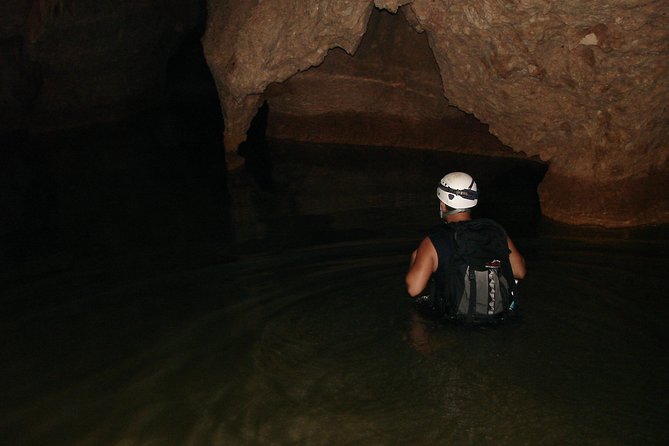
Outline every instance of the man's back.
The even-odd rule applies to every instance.
[[[511,305],[511,299],[506,293],[510,294],[515,283],[514,279],[522,279],[525,275],[525,261],[501,226],[489,219],[472,220],[470,210],[478,203],[478,191],[476,183],[468,174],[461,172],[453,172],[443,177],[437,189],[440,215],[446,224],[438,231],[423,239],[418,248],[412,253],[409,268],[405,278],[408,293],[414,298],[423,295],[431,277],[448,306],[450,314],[466,313],[470,318],[476,313],[487,314],[491,307],[493,315],[500,311],[497,304],[502,302],[501,308],[506,309]],[[484,288],[495,295],[493,305],[482,303]],[[481,311],[477,310],[477,300],[481,301]],[[469,295],[476,296],[480,294],[479,298],[469,299]],[[461,308],[466,301],[467,311]],[[498,299],[501,295],[505,301]]]
[[[503,318],[512,306],[514,288],[515,284],[509,256],[509,250],[505,231],[498,223],[488,219],[467,220],[446,224],[440,231],[430,234],[430,239],[437,253],[438,265],[434,273],[435,289],[435,299],[440,300],[445,316],[455,319],[482,320]]]

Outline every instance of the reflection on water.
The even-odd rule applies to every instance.
[[[430,350],[415,349],[408,334],[414,324],[401,280],[413,239],[391,239],[345,242],[285,250],[279,253],[242,256],[235,261],[138,278],[128,271],[118,273],[114,283],[103,283],[109,269],[64,273],[10,289],[8,301],[29,299],[3,320],[3,356],[2,443],[35,445],[252,444],[666,444],[668,429],[662,419],[668,408],[665,378],[669,369],[663,346],[667,340],[667,324],[662,312],[667,242],[588,242],[550,238],[519,239],[528,259],[528,277],[523,284],[523,320],[489,329],[444,325],[422,326]]]

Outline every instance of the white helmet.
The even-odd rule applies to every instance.
[[[456,209],[468,209],[477,205],[478,197],[477,185],[471,176],[463,172],[453,172],[443,176],[437,189],[437,198],[451,208]]]

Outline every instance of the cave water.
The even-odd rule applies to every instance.
[[[0,428],[2,444],[44,445],[161,444],[666,444],[669,432],[663,418],[667,411],[667,320],[663,313],[667,234],[648,231],[612,231],[558,228],[541,221],[536,189],[546,167],[532,161],[380,147],[328,146],[271,140],[246,149],[248,169],[226,174],[220,143],[218,110],[208,108],[195,114],[172,110],[148,113],[120,124],[64,132],[44,138],[16,134],[7,195],[16,201],[3,238],[2,305],[3,354]],[[436,181],[448,170],[468,170],[477,178],[482,193],[478,213],[502,222],[528,261],[528,275],[521,285],[521,320],[487,330],[415,321],[402,283],[409,255],[429,227],[437,224]]]

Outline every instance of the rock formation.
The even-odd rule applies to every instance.
[[[370,1],[273,1],[244,0],[240,1],[213,1],[208,3],[208,24],[203,43],[206,58],[216,81],[225,122],[225,145],[229,155],[228,159],[233,169],[243,161],[234,156],[234,151],[246,137],[246,132],[251,120],[264,99],[262,95],[270,83],[284,80],[298,72],[321,63],[330,48],[340,47],[349,53],[354,53],[366,27],[373,5]]]
[[[203,42],[206,58],[216,80],[225,121],[225,143],[231,169],[241,164],[235,153],[259,105],[268,97],[285,113],[308,109],[302,100],[293,101],[280,90],[290,88],[290,81],[282,86],[272,86],[322,63],[334,47],[355,55],[374,7],[401,13],[416,32],[424,32],[437,65],[446,102],[429,101],[417,108],[413,118],[437,120],[456,116],[449,105],[476,116],[501,141],[515,150],[551,163],[540,192],[543,214],[564,223],[621,227],[669,222],[668,128],[669,120],[669,3],[663,0],[566,1],[557,3],[544,0],[477,0],[463,3],[450,0],[272,0],[208,0],[208,26]],[[416,104],[433,93],[434,83],[424,71],[407,69],[404,83],[395,83],[401,94],[415,96],[407,103]],[[360,87],[362,80],[351,81],[351,69],[342,73],[326,69],[319,75],[342,75],[343,83]],[[339,101],[320,115],[345,110],[347,105]],[[379,72],[375,79],[363,79],[369,84],[389,81]],[[421,38],[413,36],[401,43],[410,47]],[[391,110],[391,116],[413,115],[405,111]],[[400,137],[398,145],[407,145]]]
[[[486,127],[473,117],[450,105],[443,92],[439,70],[424,33],[417,33],[402,15],[375,9],[370,16],[366,32],[353,56],[338,48],[331,50],[320,65],[298,73],[283,82],[270,84],[264,93],[271,110],[268,133],[272,138],[326,143],[423,148],[473,153],[485,148],[487,154],[496,153],[514,157],[514,152],[489,133]]]

